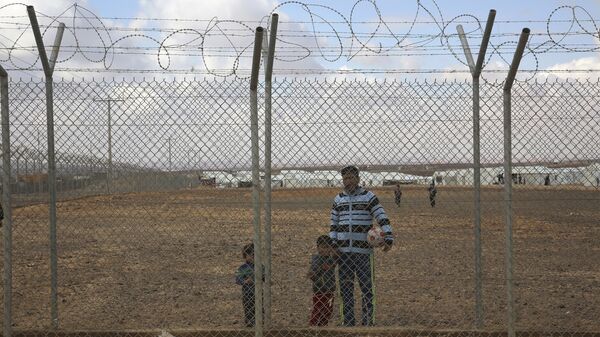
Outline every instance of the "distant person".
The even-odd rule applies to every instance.
[[[248,327],[253,327],[255,324],[255,290],[254,267],[254,246],[252,243],[244,246],[242,250],[242,255],[244,262],[238,269],[235,275],[235,280],[237,284],[242,286],[242,302],[244,310],[245,326]]]
[[[312,281],[313,298],[312,296],[312,311],[309,323],[312,326],[326,326],[331,318],[333,312],[333,308],[336,286],[335,268],[337,263],[337,251],[331,238],[327,235],[318,236],[316,243],[317,249],[317,254],[313,255],[311,261],[310,269],[306,276]]]
[[[499,173],[497,176],[498,182],[500,184],[504,184],[504,177],[503,173]]]
[[[544,180],[544,184],[545,186],[549,186],[550,184],[550,178],[549,174],[547,174]]]
[[[435,207],[436,203],[436,200],[437,190],[435,186],[435,182],[433,180],[428,187],[429,199],[431,207]]]
[[[331,213],[330,236],[338,248],[340,256],[338,264],[340,291],[342,302],[341,314],[344,326],[356,326],[354,311],[354,280],[356,275],[362,294],[362,314],[361,325],[370,327],[374,322],[373,264],[372,255],[374,250],[367,241],[367,232],[373,225],[375,219],[385,234],[385,242],[383,250],[387,253],[392,247],[394,239],[389,219],[375,194],[359,186],[360,181],[358,168],[354,166],[347,166],[340,171],[345,189],[334,198]]]
[[[402,192],[400,188],[400,184],[398,184],[397,183],[396,188],[394,191],[394,200],[397,206],[400,207],[401,202]]]

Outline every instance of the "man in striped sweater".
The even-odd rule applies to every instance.
[[[385,234],[385,244],[383,250],[387,252],[391,249],[394,240],[389,219],[375,194],[359,186],[360,181],[358,168],[354,166],[346,166],[341,171],[344,187],[344,191],[335,197],[331,211],[331,223],[330,236],[336,244],[340,252],[339,269],[339,278],[342,301],[341,313],[344,326],[352,326],[356,325],[354,313],[354,299],[353,292],[355,274],[358,280],[362,295],[362,315],[361,324],[365,326],[374,325],[373,258],[373,248],[367,243],[367,233],[375,219]]]

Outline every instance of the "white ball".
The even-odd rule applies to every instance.
[[[383,245],[384,245],[385,234],[381,229],[379,226],[373,226],[367,233],[367,241],[371,247],[379,247]]]

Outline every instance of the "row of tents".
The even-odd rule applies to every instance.
[[[512,179],[514,184],[545,185],[567,185],[600,186],[600,163],[595,163],[588,166],[564,168],[550,168],[543,166],[516,166],[512,168]],[[435,171],[432,176],[423,176],[407,174],[400,172],[370,172],[364,171],[360,173],[361,183],[366,186],[382,186],[400,184],[429,184],[433,181],[439,185],[456,185],[471,186],[474,182],[474,170],[471,168],[440,171]],[[339,171],[327,171],[283,170],[272,175],[271,180],[272,188],[336,187],[343,185]],[[213,182],[216,187],[252,187],[252,171],[203,171],[200,180]],[[481,168],[481,185],[503,184],[505,180],[502,167]],[[261,183],[264,183],[264,173],[261,171]]]
[[[283,170],[271,175],[271,184],[272,188],[297,188],[320,187],[338,187],[342,185],[342,181],[339,171],[316,171],[294,170]],[[379,186],[390,185],[398,183],[403,184],[425,184],[431,182],[431,177],[418,176],[396,172],[380,172],[376,173],[366,172],[361,172],[360,176],[362,184],[366,186]],[[205,180],[209,179],[214,180],[216,186],[221,187],[248,187],[252,185],[252,171],[246,171],[229,172],[223,171],[204,171],[201,176],[201,180]],[[261,183],[264,183],[264,173],[261,171]]]
[[[594,163],[588,166],[560,168],[550,168],[543,166],[516,166],[512,168],[512,180],[514,184],[537,185],[574,185],[600,187],[600,163]],[[446,185],[473,185],[474,181],[474,173],[473,169],[459,169],[461,170],[438,171],[434,173],[437,182]],[[496,167],[492,168],[481,168],[480,173],[481,185],[503,184],[506,178],[502,167]]]

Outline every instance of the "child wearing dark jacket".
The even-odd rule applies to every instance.
[[[245,327],[253,327],[255,324],[255,296],[254,273],[254,246],[252,243],[244,246],[242,250],[242,256],[245,262],[238,269],[235,275],[236,284],[241,285],[242,289],[242,302],[244,310],[245,322]]]
[[[337,262],[337,251],[331,238],[325,234],[317,238],[317,254],[312,256],[310,269],[307,275],[312,281],[313,295],[312,301],[313,305],[309,325],[314,326],[326,326],[331,318],[333,311],[334,296],[336,288],[335,269]]]

